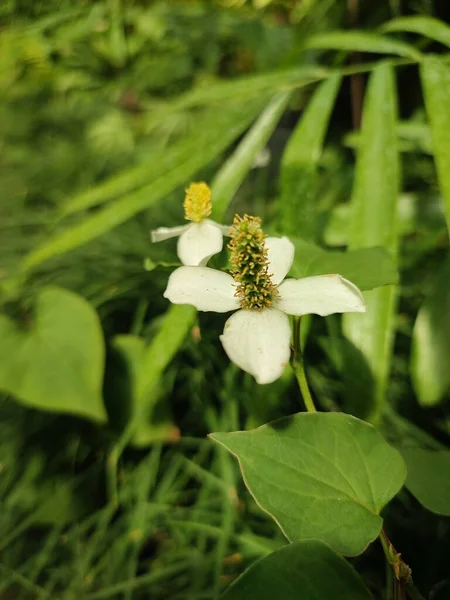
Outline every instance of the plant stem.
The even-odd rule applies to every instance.
[[[307,412],[317,412],[315,405],[310,392],[305,372],[303,354],[302,356],[300,341],[300,317],[294,317],[293,326],[293,352],[291,360],[291,365],[294,371],[304,402]]]
[[[406,594],[413,600],[424,600],[424,597],[420,593],[413,582],[410,567],[402,560],[401,555],[395,548],[389,539],[384,529],[382,529],[379,537],[387,562],[391,567],[395,577],[394,586],[394,600],[406,600]]]

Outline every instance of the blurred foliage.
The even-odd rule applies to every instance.
[[[402,186],[396,209],[397,229],[398,307],[388,324],[394,350],[389,357],[379,429],[391,443],[443,452],[449,441],[448,336],[432,322],[440,344],[439,383],[429,408],[418,363],[416,315],[436,303],[439,323],[446,323],[447,289],[436,290],[436,276],[448,262],[448,229],[434,158],[444,156],[436,123],[424,102],[416,64],[420,52],[439,54],[439,69],[449,70],[445,6],[431,1],[361,1],[359,15],[348,14],[346,3],[332,0],[230,0],[200,1],[88,0],[2,0],[0,6],[0,281],[5,313],[25,328],[46,285],[63,287],[86,298],[100,317],[106,352],[103,396],[110,421],[105,427],[74,416],[38,411],[2,382],[0,456],[0,598],[213,599],[251,563],[286,544],[282,535],[246,492],[233,459],[205,438],[207,433],[253,427],[299,410],[299,397],[289,372],[270,386],[259,386],[227,361],[216,338],[224,322],[220,315],[170,311],[162,295],[171,267],[177,263],[173,242],[151,246],[149,231],[156,226],[181,224],[183,187],[191,179],[214,181],[221,210],[258,213],[271,229],[297,236],[296,276],[340,268],[366,290],[397,281],[394,265],[386,251],[361,248],[350,228],[356,150],[367,147],[368,135],[351,129],[356,86],[364,86],[386,51],[397,80],[399,117],[386,134],[395,137],[402,170]],[[342,335],[340,320],[335,317],[312,319],[304,333],[310,382],[322,409],[368,414],[375,378],[360,350]],[[414,571],[416,583],[436,598],[448,575],[448,520],[427,510],[405,489],[386,509],[386,524]],[[376,598],[384,594],[384,571],[376,548],[353,560]],[[89,226],[87,239],[25,269],[24,257]],[[389,20],[402,16],[426,18],[417,28]],[[62,347],[70,336],[70,313],[59,329]],[[350,21],[361,33],[345,36]],[[367,191],[378,184],[366,178]],[[371,128],[377,134],[377,114]]]

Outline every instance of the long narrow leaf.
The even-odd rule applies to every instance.
[[[281,166],[281,210],[282,232],[288,235],[298,236],[308,240],[315,240],[315,220],[314,203],[315,197],[317,168],[330,117],[340,85],[341,78],[335,75],[319,86],[290,138],[283,156]]]
[[[218,221],[222,221],[225,212],[229,203],[251,167],[257,154],[267,143],[287,105],[291,96],[291,92],[285,92],[277,95],[260,116],[232,155],[225,163],[212,182],[212,186],[214,193],[213,218]]]
[[[421,77],[424,91],[425,103],[432,135],[432,141],[439,183],[443,198],[448,229],[450,230],[450,67],[439,58],[434,56],[428,56],[421,67]]]
[[[358,154],[352,200],[352,218],[350,234],[350,249],[378,246],[384,247],[395,257],[398,243],[397,224],[397,201],[399,190],[399,168],[396,129],[397,110],[395,84],[392,68],[386,63],[381,63],[373,72],[370,79],[364,106],[361,142]],[[344,330],[347,336],[359,350],[367,361],[375,379],[375,395],[371,418],[375,421],[379,418],[385,397],[390,365],[393,337],[393,321],[396,303],[396,287],[388,286],[365,293],[367,311],[365,315],[347,314],[344,318]]]
[[[438,19],[429,16],[415,15],[416,16],[399,17],[384,24],[380,29],[384,32],[409,32],[418,34],[439,42],[450,47],[450,27],[442,21]]]
[[[375,33],[363,31],[334,31],[312,36],[306,43],[306,48],[311,48],[340,50],[387,54],[392,54],[417,60],[421,59],[422,55],[412,46],[403,42]]]

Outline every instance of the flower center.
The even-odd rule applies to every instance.
[[[246,215],[242,217],[236,214],[230,232],[231,241],[228,246],[230,253],[231,273],[234,279],[238,284],[235,296],[239,299],[241,308],[260,311],[266,308],[270,308],[278,295],[277,287],[273,284],[269,271],[268,253],[264,242],[265,236],[261,227],[261,218]]]
[[[197,183],[191,183],[187,189],[184,202],[185,218],[186,219],[197,223],[208,217],[212,213],[211,196],[211,191],[208,185],[202,181]]]

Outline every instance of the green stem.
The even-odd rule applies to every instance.
[[[291,363],[293,369],[304,401],[305,406],[308,412],[317,412],[315,405],[310,392],[305,372],[303,355],[301,351],[300,334],[300,317],[294,317],[293,328],[293,353]]]

